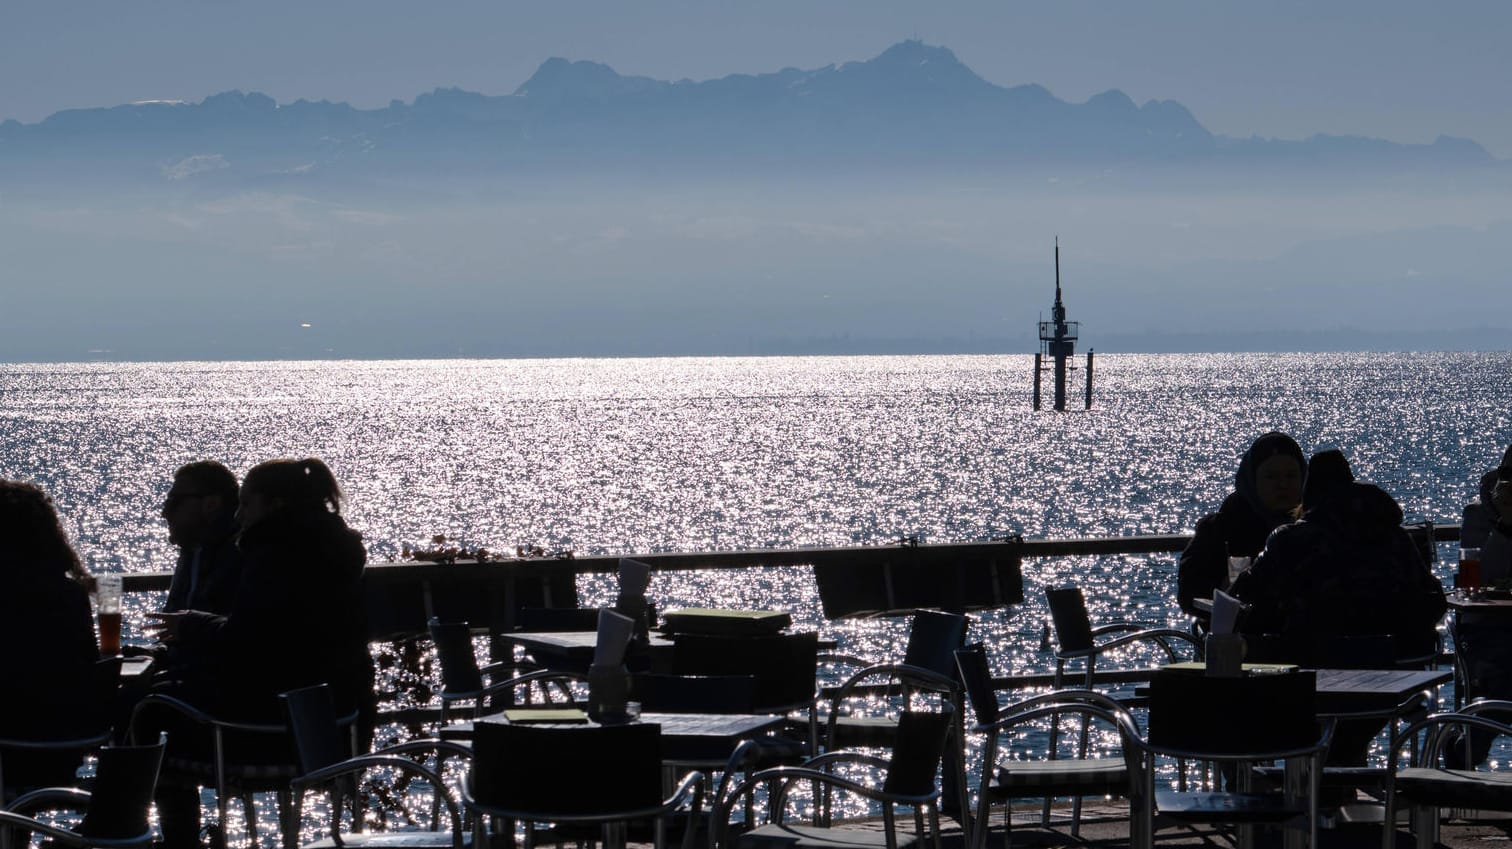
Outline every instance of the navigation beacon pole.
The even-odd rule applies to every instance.
[[[1059,266],[1058,237],[1055,248],[1056,289],[1051,321],[1039,321],[1040,352],[1035,355],[1033,405],[1035,410],[1041,409],[1041,376],[1045,369],[1044,357],[1054,357],[1055,391],[1053,408],[1057,411],[1065,411],[1067,372],[1076,370],[1068,361],[1074,354],[1074,348],[1079,332],[1079,322],[1066,322],[1066,310],[1063,302]],[[1085,401],[1086,408],[1090,409],[1092,398],[1092,380],[1093,352],[1089,350],[1087,357]]]

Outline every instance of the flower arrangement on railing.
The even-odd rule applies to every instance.
[[[455,538],[442,534],[432,536],[430,548],[403,546],[401,552],[403,558],[410,561],[431,562],[442,564],[453,564],[459,560],[474,560],[480,563],[489,562],[495,558],[492,552],[482,547],[468,548]]]
[[[461,560],[470,560],[483,563],[514,559],[551,558],[561,560],[574,560],[574,552],[570,549],[548,551],[540,546],[529,544],[516,545],[513,558],[502,556],[484,547],[469,548],[458,539],[444,534],[436,534],[431,539],[429,548],[404,545],[401,550],[401,556],[407,561],[428,562],[449,565]]]

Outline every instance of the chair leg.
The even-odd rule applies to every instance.
[[[1413,805],[1411,809],[1411,826],[1415,836],[1417,849],[1433,849],[1438,842],[1439,836],[1439,810],[1436,806],[1428,805]]]

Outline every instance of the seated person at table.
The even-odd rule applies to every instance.
[[[240,494],[238,545],[246,558],[243,577],[231,611],[225,616],[196,611],[149,614],[157,622],[149,626],[164,642],[186,644],[192,663],[177,670],[178,679],[159,683],[160,689],[222,718],[265,723],[283,722],[279,693],[324,682],[329,685],[338,715],[359,711],[370,721],[374,711],[373,666],[367,643],[360,582],[367,556],[360,535],[347,527],[340,514],[342,493],[326,464],[313,459],[268,461],[247,472]],[[166,767],[157,793],[162,829],[167,847],[189,847],[197,844],[199,806],[194,775],[172,775]],[[204,757],[210,749],[204,729],[182,728],[173,717],[158,716],[169,736],[170,756]],[[240,752],[238,758],[250,760],[260,752]],[[281,760],[287,756],[280,751],[266,753]]]
[[[1275,655],[1264,659],[1314,665],[1327,656],[1325,664],[1340,664],[1344,637],[1389,636],[1390,657],[1373,658],[1360,664],[1368,666],[1425,654],[1436,650],[1436,627],[1447,607],[1442,589],[1401,524],[1403,513],[1392,497],[1375,485],[1356,482],[1343,453],[1334,450],[1317,453],[1310,461],[1303,496],[1303,519],[1274,531],[1251,569],[1236,580],[1231,592],[1249,607],[1240,626],[1247,635],[1279,635]],[[1385,720],[1352,720],[1339,723],[1329,755],[1330,764],[1363,765],[1370,743],[1385,725]]]
[[[1373,484],[1356,482],[1343,453],[1332,449],[1314,455],[1308,467],[1301,520],[1274,531],[1251,569],[1236,580],[1231,592],[1249,607],[1242,624],[1246,634],[1279,634],[1286,661],[1304,663],[1332,637],[1390,635],[1395,658],[1417,657],[1434,651],[1437,639],[1436,627],[1447,607],[1442,588],[1402,525],[1402,510],[1390,495]]]
[[[99,658],[87,589],[91,579],[68,541],[50,499],[38,486],[28,483],[0,479],[0,642],[23,649],[11,653],[6,663],[7,695],[0,699],[0,738],[27,740],[66,740],[95,735],[104,729],[106,719],[99,707],[95,669]],[[5,796],[33,787],[72,784],[83,756],[76,754],[14,750],[2,751]]]
[[[1461,528],[1461,547],[1481,549],[1481,584],[1489,586],[1512,578],[1512,446],[1503,455],[1501,465],[1482,476],[1479,483],[1479,497],[1465,507]],[[1455,643],[1467,676],[1466,698],[1512,699],[1512,621],[1503,615],[1461,611],[1456,616]],[[1471,755],[1468,759],[1456,733],[1451,731],[1451,743],[1445,751],[1451,766],[1464,768],[1486,759],[1493,738],[1489,733],[1472,735]]]
[[[243,557],[235,542],[239,528],[235,516],[239,503],[238,486],[235,475],[221,463],[200,460],[177,469],[160,513],[168,527],[169,539],[180,550],[164,608],[165,612],[192,610],[224,615],[230,612],[241,577]]]
[[[1178,604],[1187,613],[1206,619],[1208,614],[1193,607],[1194,599],[1211,599],[1214,591],[1229,588],[1229,556],[1256,557],[1273,529],[1296,520],[1301,499],[1306,460],[1301,448],[1289,435],[1272,431],[1256,439],[1244,453],[1235,476],[1235,489],[1225,499],[1217,512],[1206,516],[1197,523],[1194,536],[1178,561]]]

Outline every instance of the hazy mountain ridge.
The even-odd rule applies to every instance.
[[[1317,135],[1304,140],[1214,137],[1182,104],[1165,99],[1138,104],[1112,89],[1078,104],[1058,99],[1040,85],[999,86],[982,79],[945,48],[906,40],[868,61],[699,81],[664,81],[620,74],[602,63],[550,58],[510,95],[494,96],[443,88],[378,109],[357,109],[345,103],[303,100],[281,105],[262,93],[225,92],[196,103],[153,102],[58,112],[36,124],[0,123],[0,175],[20,176],[26,165],[177,181],[210,172],[177,167],[194,157],[222,157],[221,178],[246,178],[269,174],[361,174],[375,167],[423,172],[461,166],[485,170],[562,165],[700,165],[730,168],[758,165],[975,164],[1006,167],[1049,162],[1092,164],[1236,162],[1427,167],[1482,165],[1496,161],[1474,141],[1442,138],[1429,146],[1355,137]]]

